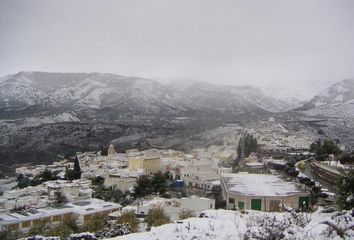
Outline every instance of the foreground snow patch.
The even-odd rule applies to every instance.
[[[112,239],[119,240],[161,240],[165,239],[172,240],[178,240],[183,239],[187,240],[231,239],[235,240],[240,239],[330,239],[354,239],[354,219],[349,212],[338,212],[326,213],[321,210],[312,213],[269,213],[254,211],[249,211],[245,213],[241,213],[236,211],[218,210],[208,210],[203,212],[207,218],[191,218],[153,228],[150,232],[136,233],[118,237]]]

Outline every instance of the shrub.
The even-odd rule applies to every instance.
[[[85,231],[92,232],[97,232],[98,230],[102,230],[106,225],[106,216],[102,215],[96,215],[85,222],[85,226],[84,227]]]
[[[154,227],[169,223],[170,223],[170,219],[166,214],[164,210],[161,206],[155,206],[149,210],[146,218],[145,219],[149,227],[154,226]]]
[[[344,209],[349,210],[353,208],[354,208],[354,168],[350,170],[345,172],[344,170],[341,175],[341,176],[338,180],[339,197],[338,198],[337,203],[341,209]]]
[[[123,213],[122,214],[119,218],[118,216],[117,223],[120,224],[129,224],[132,232],[137,232],[138,230],[139,225],[140,221],[139,220],[136,216],[134,212],[135,211],[127,211]]]
[[[193,217],[196,217],[194,212],[190,210],[184,209],[183,208],[181,212],[180,212],[178,217],[180,218],[178,219],[185,219]]]

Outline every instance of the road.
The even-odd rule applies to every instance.
[[[326,188],[331,192],[336,193],[337,191],[334,185],[330,182],[323,179],[316,175],[317,174],[311,171],[310,163],[312,162],[305,160],[305,171],[302,173],[304,174],[313,180],[320,183],[322,187],[322,188]]]

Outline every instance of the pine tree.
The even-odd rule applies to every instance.
[[[76,156],[74,164],[74,179],[80,179],[81,177],[82,170],[81,172],[81,170],[79,161],[77,156]]]

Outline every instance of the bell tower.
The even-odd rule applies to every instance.
[[[116,155],[117,154],[115,150],[113,145],[111,144],[108,149],[108,157],[112,157]]]

